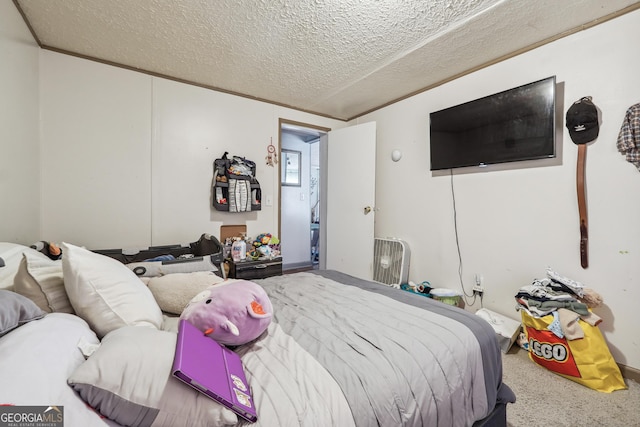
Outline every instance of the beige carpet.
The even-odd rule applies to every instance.
[[[509,427],[536,427],[541,426],[570,427],[640,427],[640,383],[627,380],[628,390],[621,390],[610,393],[604,393],[593,390],[555,374],[530,361],[526,352],[514,346],[508,354],[503,354],[504,380],[516,394],[517,402],[507,406],[507,419]]]

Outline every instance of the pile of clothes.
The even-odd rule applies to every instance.
[[[538,365],[571,380],[598,391],[610,392],[627,388],[618,366],[611,354],[598,325],[602,320],[590,310],[603,304],[602,297],[594,291],[575,281],[562,276],[548,268],[546,278],[534,280],[532,284],[522,287],[515,296],[522,320],[524,331],[518,339],[518,344],[528,351],[529,358]]]
[[[515,297],[517,303],[516,310],[525,310],[530,316],[538,318],[553,314],[554,320],[549,326],[549,330],[559,337],[569,340],[578,339],[584,337],[584,333],[581,328],[578,321],[580,319],[594,326],[598,325],[603,320],[589,309],[601,306],[603,301],[601,296],[593,290],[574,280],[567,278],[548,268],[546,277],[542,279],[535,279],[531,285],[521,287]]]

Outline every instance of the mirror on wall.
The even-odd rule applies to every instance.
[[[282,149],[281,167],[282,167],[281,175],[282,179],[282,185],[289,186],[301,186],[301,152],[292,150]]]

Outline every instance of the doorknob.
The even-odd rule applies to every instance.
[[[364,209],[364,215],[365,215],[369,214],[372,210],[373,209],[369,206],[366,206]]]

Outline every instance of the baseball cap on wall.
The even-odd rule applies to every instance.
[[[585,144],[594,140],[598,137],[599,131],[598,112],[596,106],[593,104],[591,96],[586,96],[573,103],[566,113],[566,127],[568,128],[571,139],[576,144]]]

